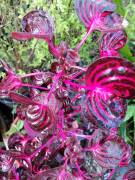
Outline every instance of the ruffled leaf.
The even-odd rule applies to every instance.
[[[53,39],[54,34],[54,24],[53,19],[49,16],[47,12],[40,10],[35,10],[30,12],[23,17],[22,24],[23,28],[23,32],[14,32],[12,33],[12,37],[18,40],[28,40],[33,38],[37,38],[46,39],[48,41]]]
[[[104,95],[106,93],[110,93],[120,97],[127,98],[134,98],[135,96],[135,65],[128,61],[124,59],[116,57],[105,57],[107,58],[102,58],[97,60],[92,64],[88,67],[85,78],[86,82],[86,84],[90,89],[92,91],[97,91]]]
[[[75,0],[75,9],[79,18],[83,22],[87,29],[88,31],[93,25],[93,30],[97,29],[98,30],[104,30],[110,26],[110,25],[107,18],[104,22],[104,18],[105,18],[113,12],[116,8],[114,4],[105,0],[96,1],[90,0]],[[112,24],[112,17],[108,18],[111,19],[111,26],[115,24]],[[104,26],[107,25],[107,27]],[[111,28],[113,27],[109,27]]]
[[[119,53],[117,51],[125,46],[127,39],[127,37],[126,32],[121,30],[121,31],[114,32],[110,32],[104,35],[101,42],[100,49],[100,55],[101,57],[106,56],[119,56]]]
[[[22,85],[22,81],[21,80],[14,72],[7,63],[1,60],[1,63],[6,72],[6,74],[5,78],[2,79],[0,83],[0,97],[5,98],[9,97],[9,95],[10,91],[19,89]]]
[[[132,155],[131,148],[130,146],[126,144],[124,140],[120,137],[116,136],[109,136],[104,142],[99,145],[95,146],[95,149],[93,151],[93,155],[95,159],[101,166],[112,169],[117,167],[118,166],[125,166],[129,164],[131,160]]]
[[[87,98],[87,111],[90,117],[89,118],[93,123],[99,126],[103,126],[107,128],[117,128],[120,124],[124,118],[126,114],[127,106],[127,101],[119,97],[114,96],[111,94],[106,94],[99,92],[94,91],[90,93],[89,94]]]
[[[132,169],[130,170],[124,175],[123,180],[134,180],[135,178],[135,169]]]

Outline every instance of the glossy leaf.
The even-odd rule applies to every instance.
[[[37,94],[35,97],[34,96],[32,101],[30,98],[14,93],[10,93],[10,97],[15,101],[22,104],[23,105],[17,108],[17,113],[20,118],[25,120],[25,122],[24,126],[27,132],[30,134],[30,132],[39,131],[43,130],[46,128],[52,127],[53,124],[55,120],[55,116],[53,115],[56,115],[61,107],[61,103],[57,100],[53,94],[50,97],[48,101],[48,98],[47,93],[43,92],[44,93]]]
[[[36,85],[40,85],[40,86],[44,84],[44,86],[46,86],[50,84],[51,84],[53,76],[54,76],[54,74],[50,72],[45,72],[45,73],[41,75],[41,74],[33,76],[33,78],[32,79],[34,84]],[[32,71],[38,73],[39,72],[40,74],[40,71],[36,69]]]
[[[124,166],[129,164],[131,160],[132,153],[131,152],[131,147],[125,143],[123,139],[121,137],[115,136],[110,136],[102,143],[96,146],[95,145],[95,150],[93,147],[93,155],[95,159],[101,166],[112,169],[117,167],[118,166]]]
[[[92,91],[99,92],[103,95],[106,93],[110,93],[120,97],[127,98],[134,98],[135,96],[135,65],[128,61],[124,59],[116,57],[106,57],[97,60],[89,66],[86,72],[85,81],[86,79],[86,84],[89,88]]]
[[[118,31],[116,32],[110,32],[104,35],[101,42],[100,49],[100,55],[101,57],[106,56],[120,56],[118,52],[117,51],[125,46],[127,40],[127,36],[125,31]]]
[[[90,93],[89,94],[87,98],[87,113],[88,111],[90,121],[99,126],[103,126],[107,128],[117,128],[123,120],[126,114],[127,106],[127,101],[119,97],[113,96],[112,94],[108,94],[94,91]]]
[[[93,30],[101,30],[105,31],[107,30],[117,28],[115,27],[119,24],[121,26],[118,22],[118,15],[116,21],[116,14],[111,14],[116,8],[114,4],[105,0],[96,1],[90,0],[75,0],[75,9],[79,18],[83,22],[87,29],[88,30],[92,27]]]
[[[80,61],[80,57],[78,53],[78,52],[73,49],[71,49],[67,43],[62,41],[59,45],[58,48],[59,51],[62,58],[64,58],[67,63],[71,64],[75,64],[75,63]]]
[[[1,60],[2,65],[6,72],[6,74],[5,78],[2,79],[0,83],[0,97],[4,98],[7,97],[5,98],[9,97],[9,95],[10,91],[19,89],[20,88],[22,84],[21,80],[15,73],[9,65],[5,62]]]
[[[129,170],[124,176],[122,180],[134,180],[135,178],[135,169],[131,169],[133,170]]]
[[[49,16],[47,12],[40,10],[35,10],[30,12],[23,17],[22,24],[23,28],[23,32],[14,32],[12,33],[12,37],[18,40],[27,40],[33,38],[37,38],[46,39],[48,41],[53,39],[54,25],[53,19]]]

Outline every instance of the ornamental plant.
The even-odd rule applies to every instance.
[[[13,133],[8,139],[7,144],[0,149],[0,175],[1,179],[34,180],[40,179],[49,180],[75,180],[112,179],[118,168],[128,166],[132,159],[132,149],[118,134],[118,129],[126,114],[128,99],[135,99],[135,65],[120,56],[119,50],[126,44],[127,38],[126,32],[124,31],[123,20],[115,11],[116,7],[111,1],[101,0],[75,0],[74,4],[76,12],[79,18],[86,27],[86,33],[80,42],[76,46],[72,48],[66,42],[62,42],[58,45],[55,44],[54,23],[53,18],[49,15],[47,11],[37,10],[31,11],[23,17],[22,24],[23,29],[22,32],[12,32],[12,37],[17,40],[30,40],[34,38],[45,41],[48,45],[48,49],[54,57],[54,61],[48,70],[35,69],[28,74],[22,75],[17,74],[5,61],[1,60],[1,63],[7,75],[1,80],[0,87],[0,97],[9,99],[16,104],[16,114],[13,123],[23,121],[23,131]],[[82,67],[79,52],[84,43],[95,30],[101,31],[101,36],[99,48],[99,58],[88,66]],[[123,180],[130,179],[135,175],[134,168],[122,176]]]

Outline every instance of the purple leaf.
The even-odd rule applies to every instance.
[[[92,64],[91,64],[87,70],[85,78],[86,82],[86,84],[89,88],[90,90],[87,96],[86,107],[87,107],[87,111],[90,117],[89,119],[95,124],[99,123],[105,127],[110,128],[117,128],[121,122],[124,118],[126,113],[127,105],[125,98],[131,98],[135,97],[135,67],[132,63],[125,60],[121,58],[113,57],[107,57],[105,58],[99,59]]]
[[[114,32],[110,32],[104,35],[101,42],[100,49],[100,55],[101,57],[106,56],[119,56],[119,53],[117,51],[125,46],[127,39],[127,37],[126,32],[121,30],[121,31]]]
[[[113,95],[108,93],[100,92],[92,91],[94,92],[90,92],[87,98],[87,110],[89,117],[90,121],[99,126],[103,126],[107,128],[117,128],[120,124],[121,122],[124,118],[126,114],[127,106],[127,102],[123,98],[117,97]]]
[[[12,157],[9,151],[5,151],[1,149],[0,150],[0,171],[6,173],[10,170],[13,164],[14,159]]]
[[[54,94],[51,94],[51,95],[48,101],[48,93],[44,92],[39,94],[32,98],[34,99],[32,100],[29,98],[18,94],[12,93],[10,94],[11,98],[17,102],[22,104],[23,105],[17,108],[17,113],[20,118],[25,120],[25,122],[24,126],[28,134],[32,134],[30,133],[37,135],[38,132],[46,129],[47,128],[51,128],[53,125],[56,117],[55,116],[58,112],[60,109],[62,105],[60,101],[55,98]]]
[[[116,57],[106,57],[97,60],[92,64],[88,67],[87,71],[85,76],[86,84],[92,91],[99,92],[103,95],[106,93],[114,94],[114,95],[125,98],[134,98],[135,96],[135,65],[128,61],[124,59]]]
[[[53,35],[54,29],[54,24],[53,19],[49,16],[47,12],[40,10],[35,10],[30,12],[23,17],[22,24],[23,28],[23,32],[14,32],[12,33],[12,37],[18,40],[27,40],[33,38],[37,38],[46,39],[47,41],[47,42],[53,39],[54,33]]]
[[[43,72],[45,73],[41,75],[41,74],[33,76],[33,80],[32,78],[34,84],[36,85],[40,85],[40,86],[44,84],[45,85],[47,86],[48,85],[52,83],[52,79],[54,75],[53,73],[49,72]],[[40,74],[40,71],[36,69],[33,70],[34,73],[38,73],[39,72]]]
[[[73,49],[72,50],[66,42],[62,41],[59,46],[58,49],[60,53],[62,58],[65,58],[65,61],[70,64],[75,64],[75,63],[80,61],[80,57],[78,53],[78,52]]]
[[[118,166],[124,166],[129,164],[131,160],[132,155],[131,148],[128,144],[124,143],[126,142],[120,137],[118,136],[109,136],[104,142],[100,144],[95,146],[95,150],[93,147],[93,155],[95,159],[100,165],[109,169],[112,169],[117,167]]]
[[[96,29],[101,31],[108,32],[117,31],[122,29],[124,28],[123,21],[123,20],[120,15],[114,12],[115,13],[112,13],[107,16],[101,18],[101,22],[98,28]]]
[[[9,66],[10,65],[6,64],[7,63],[1,60],[2,65],[6,72],[6,77],[1,80],[0,85],[0,97],[9,97],[9,95],[10,91],[19,89],[22,85],[22,81],[21,80],[14,72]]]
[[[122,180],[134,180],[135,178],[135,169],[132,169],[128,171],[124,176]]]
[[[28,139],[28,136],[27,135],[23,135],[19,133],[14,133],[16,134],[13,134],[9,137],[8,142],[8,146],[10,150],[15,150],[19,151],[24,152],[24,148],[26,143]]]
[[[108,25],[108,19],[106,19],[103,23],[104,18],[111,14],[116,8],[114,4],[105,0],[100,0],[96,1],[90,0],[75,0],[75,8],[78,16],[82,22],[83,22],[87,29],[88,30],[92,27],[93,30],[105,30],[107,28],[108,30],[108,27],[106,27],[105,28],[105,23]],[[112,20],[110,17],[109,20],[110,18],[112,22]],[[111,26],[110,28],[112,28]],[[107,24],[106,22],[107,21]],[[112,27],[112,24],[111,25]],[[114,27],[114,24],[113,25]]]
[[[10,98],[16,102],[19,103],[27,105],[32,104],[34,105],[37,104],[37,103],[33,101],[29,98],[20,94],[12,92],[10,92],[9,95]]]

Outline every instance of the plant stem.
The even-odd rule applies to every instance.
[[[34,85],[36,86],[30,84],[24,83],[20,84],[25,87],[29,87],[38,89],[48,91],[50,89],[42,87],[38,86]]]
[[[81,47],[85,42],[91,33],[92,33],[93,29],[93,25],[92,23],[88,31],[89,32],[86,32],[83,38],[78,44],[75,49],[77,51],[79,51]]]
[[[63,73],[63,71],[61,71],[61,72],[55,75],[54,77],[54,81],[50,90],[47,97],[49,101],[49,99],[50,97],[54,90],[55,90],[60,78],[62,77]]]
[[[38,75],[42,75],[46,73],[44,72],[34,72],[36,73],[24,74],[26,75],[21,75],[20,78],[25,78]]]
[[[73,68],[81,70],[85,72],[87,69],[87,68],[76,66],[70,66]]]

